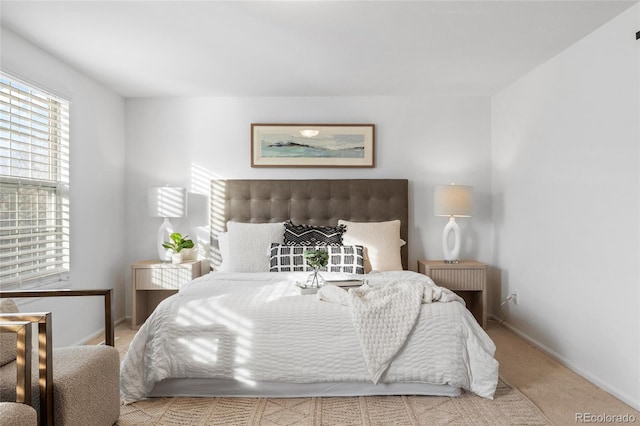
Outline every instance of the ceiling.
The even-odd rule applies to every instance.
[[[126,97],[223,96],[320,96],[491,95],[588,34],[638,1],[251,1],[0,1],[1,25],[52,54],[87,75]]]

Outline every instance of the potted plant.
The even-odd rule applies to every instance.
[[[162,244],[164,248],[172,250],[172,264],[180,264],[183,260],[183,254],[181,251],[184,249],[190,249],[194,247],[194,242],[185,235],[184,237],[179,233],[175,232],[170,235],[170,241],[166,241]]]
[[[319,269],[327,266],[329,257],[328,251],[324,249],[308,249],[304,251],[304,256],[306,260],[308,265],[314,268],[314,272],[311,274],[307,280],[307,287],[316,288],[321,287],[325,280],[318,273]]]

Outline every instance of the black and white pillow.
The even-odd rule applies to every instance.
[[[284,241],[284,245],[317,246],[337,246],[342,245],[342,236],[346,229],[346,225],[329,226],[307,225],[306,224],[294,225],[291,221],[285,222]]]
[[[305,246],[283,245],[272,242],[270,252],[270,272],[282,272],[313,271],[313,268],[308,265],[304,256],[304,251],[311,249],[324,249],[328,251],[329,259],[327,267],[319,269],[323,271],[349,273],[360,274],[364,274],[364,268],[363,247],[358,245],[352,246]]]

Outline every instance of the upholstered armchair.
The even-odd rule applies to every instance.
[[[5,424],[15,426],[37,426],[37,411],[30,405],[31,399],[31,351],[32,347],[31,332],[31,323],[27,321],[15,321],[13,322],[0,322],[0,351],[4,353],[13,350],[16,354],[16,363],[15,402],[0,402],[0,420]]]
[[[112,425],[118,420],[120,408],[119,389],[119,353],[114,347],[114,332],[111,302],[112,290],[59,290],[0,292],[0,315],[0,321],[25,321],[38,326],[38,361],[31,370],[31,392],[22,405],[28,404],[29,399],[33,408],[38,412],[39,424],[44,425],[78,426],[93,425]],[[25,297],[72,297],[75,296],[103,296],[105,300],[105,341],[107,345],[93,345],[53,348],[52,343],[53,332],[51,324],[51,313],[20,313],[11,299]],[[20,361],[17,353],[6,350],[9,346],[16,349],[16,345],[1,345],[0,354],[0,376],[0,401],[20,401],[20,372]],[[0,423],[4,424],[5,418],[0,416]],[[0,338],[7,339],[4,334]]]

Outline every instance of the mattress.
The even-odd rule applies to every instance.
[[[461,388],[492,399],[498,379],[498,363],[494,358],[495,346],[462,303],[456,302],[422,304],[415,324],[376,385],[371,379],[349,307],[320,300],[316,295],[300,295],[294,283],[306,280],[308,273],[232,273],[212,272],[185,285],[179,293],[164,300],[146,321],[135,336],[123,361],[121,371],[121,394],[124,401],[130,402],[160,394],[178,396],[195,395],[195,384],[212,380],[239,385],[231,394],[252,395],[269,396],[290,395],[286,389],[308,384],[309,394],[322,395],[339,384],[350,394],[377,394],[388,394],[384,388],[398,387],[393,393],[420,394],[419,385],[434,385],[446,392]],[[372,287],[410,281],[436,287],[427,276],[408,271],[371,273],[363,276]],[[194,379],[192,391],[178,387],[165,391],[183,379]],[[325,279],[353,278],[340,274],[326,273]],[[400,388],[402,384],[412,385],[405,389]]]

